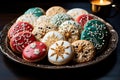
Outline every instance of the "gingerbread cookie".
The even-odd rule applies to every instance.
[[[68,16],[69,15],[75,20],[77,17],[83,14],[88,14],[88,13],[85,9],[79,8],[74,8],[67,11]]]
[[[53,16],[50,20],[50,23],[58,27],[64,22],[68,20],[71,20],[72,19],[71,16],[68,15],[64,13],[60,13],[62,14],[57,14]]]
[[[74,61],[78,62],[76,63],[81,63],[86,62],[92,60],[95,54],[95,50],[94,46],[90,41],[84,40],[78,40],[72,43],[72,45],[74,50],[75,56]]]
[[[24,14],[31,14],[35,16],[36,17],[38,17],[45,14],[45,12],[42,8],[38,7],[32,7],[34,8],[30,8],[26,11],[25,12]]]
[[[66,13],[66,11],[63,7],[59,6],[52,6],[54,7],[50,7],[46,12],[46,15],[49,16],[54,16],[56,14],[62,13]]]
[[[54,43],[59,40],[64,40],[65,39],[63,35],[60,33],[56,31],[51,31],[47,33],[46,34],[42,39],[41,41],[45,43],[48,47],[50,46]]]
[[[37,18],[38,17],[36,17],[31,14],[25,14],[21,15],[21,16],[17,18],[16,23],[19,22],[27,22],[33,26],[35,25]]]
[[[68,63],[71,59],[72,61],[72,59],[74,55],[72,48],[70,43],[66,41],[65,41],[62,40],[58,41],[51,45],[48,52],[48,58],[49,62],[51,62],[53,64],[58,65],[62,65]]]
[[[60,25],[59,30],[59,32],[63,34],[65,37],[65,39],[71,43],[79,39],[80,34],[81,32],[80,25],[74,21],[70,20],[68,21],[66,21]]]
[[[50,31],[53,31],[58,30],[56,29],[58,28],[53,25],[49,23],[45,22],[43,23],[42,23],[38,25],[35,25],[37,26],[33,29],[32,33],[36,38],[36,39],[40,41],[44,36],[44,35]]]
[[[24,31],[20,32],[13,36],[10,40],[10,46],[13,51],[17,53],[21,53],[26,46],[31,43],[35,41],[36,41],[36,39],[32,33],[27,31],[22,32]]]
[[[47,47],[44,43],[36,41],[34,42],[33,42],[27,46],[25,48],[23,51],[22,55],[23,59],[29,62],[34,62],[41,61],[47,54]]]
[[[105,23],[99,20],[91,20],[87,22],[82,33],[81,34],[81,39],[84,40],[88,40],[92,42],[97,50],[98,51],[102,50],[106,45],[108,41],[106,40],[109,40],[110,34],[109,36],[109,32]]]
[[[30,24],[26,22],[17,22],[19,23],[14,23],[11,27],[8,32],[8,38],[10,39],[11,38],[16,34],[23,31],[27,31],[32,32],[33,28],[34,27]]]

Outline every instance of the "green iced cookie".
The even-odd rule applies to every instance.
[[[23,14],[32,14],[37,17],[41,16],[41,15],[45,14],[45,12],[42,8],[36,7],[32,7],[34,8],[30,8]]]
[[[89,20],[91,21],[87,22],[87,24],[86,24],[84,29],[82,33],[81,34],[81,40],[88,40],[92,42],[96,49],[97,50],[102,50],[106,45],[108,41],[109,37],[109,32],[105,23],[98,20]]]

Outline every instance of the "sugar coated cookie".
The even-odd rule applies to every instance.
[[[87,14],[89,13],[85,10],[81,8],[74,8],[67,11],[68,16],[69,15],[72,16],[72,17],[74,20],[79,16],[83,14]]]
[[[81,63],[89,61],[93,59],[95,53],[95,49],[93,44],[89,41],[85,40],[78,40],[72,43],[72,45],[74,50],[75,56],[74,61],[78,62],[76,63]]]
[[[25,14],[21,15],[21,16],[17,18],[16,22],[27,22],[33,26],[35,25],[37,18],[38,17],[36,17],[31,14]]]
[[[74,55],[72,48],[70,43],[66,41],[65,41],[62,40],[58,41],[51,45],[48,52],[48,58],[49,62],[51,62],[53,64],[58,65],[62,65],[68,63],[71,59],[72,61],[72,59]]]
[[[35,16],[36,17],[38,17],[45,14],[45,12],[42,8],[38,7],[32,7],[34,8],[30,8],[26,11],[25,12],[24,14],[31,14]]]
[[[50,23],[58,27],[65,21],[73,19],[71,18],[72,17],[64,13],[60,13],[62,14],[57,14],[53,16],[50,20]]]
[[[54,43],[59,40],[64,40],[65,39],[63,35],[60,33],[56,31],[51,31],[47,33],[46,34],[42,39],[41,41],[45,43],[48,47]]]
[[[32,32],[33,28],[34,27],[30,24],[26,22],[17,22],[19,23],[14,23],[11,27],[8,32],[8,38],[10,39],[11,38],[16,34],[22,31],[27,31]]]
[[[52,6],[54,7],[50,7],[46,12],[46,15],[49,16],[54,16],[55,14],[62,13],[66,13],[66,11],[63,7],[59,6]]]
[[[109,35],[110,37],[109,32],[105,23],[101,21],[97,20],[91,20],[87,22],[82,33],[81,34],[81,39],[84,40],[88,40],[92,42],[97,50],[99,51],[106,46],[107,40],[109,40]]]
[[[36,62],[42,60],[47,54],[47,47],[44,43],[36,41],[34,42],[30,43],[32,44],[27,45],[23,51],[22,55],[23,59],[29,62]]]
[[[13,51],[17,53],[21,53],[26,46],[31,43],[35,41],[36,41],[36,39],[32,33],[27,31],[22,32],[24,31],[20,32],[13,36],[10,40],[10,46]]]

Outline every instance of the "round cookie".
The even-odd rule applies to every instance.
[[[71,61],[74,55],[71,44],[70,43],[66,41],[61,40],[59,41],[58,41],[51,45],[48,52],[48,58],[49,62],[51,62],[53,64],[58,65],[62,65],[67,63],[70,62],[70,59]]]
[[[16,23],[19,22],[27,22],[33,26],[35,25],[37,18],[38,17],[36,17],[31,14],[25,14],[21,15],[21,16],[17,18]]]
[[[26,46],[31,43],[35,41],[36,41],[36,39],[32,33],[27,31],[22,32],[24,31],[20,32],[13,36],[10,40],[10,46],[13,51],[17,53],[21,53]]]
[[[11,27],[8,32],[8,38],[10,39],[11,38],[16,34],[22,31],[27,31],[32,32],[33,28],[34,27],[30,24],[26,22],[17,22],[19,23],[14,23]]]
[[[92,60],[95,54],[95,50],[94,46],[90,41],[84,40],[78,40],[72,43],[72,44],[74,51],[75,54],[74,61],[78,63],[88,62],[88,61]]]
[[[56,14],[62,13],[66,13],[66,11],[63,7],[59,6],[52,6],[54,7],[50,7],[46,12],[46,15],[49,16],[54,16]]]
[[[63,35],[60,33],[56,31],[51,31],[47,33],[46,34],[42,39],[41,41],[45,43],[47,46],[48,47],[52,45],[54,43],[59,40],[64,40],[65,39]]]
[[[81,40],[87,40],[91,41],[94,45],[97,51],[99,51],[103,49],[104,49],[104,48],[106,45],[108,41],[110,36],[109,33],[109,32],[105,23],[99,20],[91,20],[87,22],[82,33],[81,34]]]
[[[79,29],[80,25],[74,21],[70,20],[68,21],[66,21],[60,25],[59,30],[59,32],[63,34],[65,37],[65,39],[71,43],[79,39],[79,38],[81,31]]]
[[[90,14],[85,14],[78,16],[76,19],[76,20],[82,27],[83,28],[85,27],[83,26],[87,23],[85,22],[88,22],[89,20],[96,19],[96,17]]]
[[[32,33],[36,38],[36,39],[40,41],[44,36],[44,35],[50,31],[53,31],[57,30],[57,27],[56,27],[49,23],[45,22],[43,23],[42,23],[38,25],[35,25],[37,26],[33,29]]]
[[[83,14],[87,14],[89,13],[85,10],[81,8],[74,8],[67,11],[68,16],[69,15],[75,20],[77,17]]]
[[[71,20],[72,19],[71,16],[68,15],[64,13],[59,13],[61,14],[57,14],[53,16],[50,20],[50,23],[58,27],[64,22],[68,20]]]
[[[38,7],[32,7],[34,8],[30,8],[26,11],[25,12],[24,14],[31,14],[35,16],[36,17],[38,17],[45,14],[45,12],[42,8]]]
[[[23,59],[29,62],[34,62],[41,61],[47,54],[47,47],[44,43],[36,41],[34,42],[33,42],[27,46],[25,48],[23,51],[22,55]]]

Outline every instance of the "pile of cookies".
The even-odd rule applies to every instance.
[[[68,63],[71,61],[73,61],[77,63],[82,63],[87,62],[93,59],[97,53],[99,51],[100,51],[106,46],[109,35],[109,31],[106,24],[105,25],[104,20],[100,19],[100,18],[88,13],[87,11],[81,8],[75,8],[68,10],[67,10],[60,6],[54,6],[52,7],[51,7],[47,10],[46,11],[39,7],[36,7],[28,9],[24,14],[17,18],[15,22],[10,28],[8,32],[8,37],[10,41],[9,43],[11,48],[13,52],[20,54],[25,61],[32,62],[37,62],[46,59],[45,57],[47,57],[48,61],[53,64],[56,65],[63,65]]]

